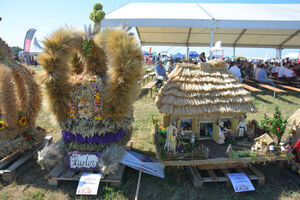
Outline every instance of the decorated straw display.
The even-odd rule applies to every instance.
[[[257,111],[256,107],[253,105],[250,93],[244,89],[242,84],[240,84],[233,74],[232,74],[225,68],[225,64],[219,61],[211,65],[207,63],[201,68],[200,65],[188,64],[178,64],[174,71],[169,75],[169,79],[164,87],[159,92],[156,98],[156,104],[160,112],[168,115],[187,116],[191,116],[204,114],[221,113],[232,113],[255,112]]]
[[[252,99],[250,93],[246,91],[233,74],[227,70],[223,61],[208,63],[201,63],[197,65],[191,64],[178,64],[174,70],[169,75],[167,81],[157,94],[155,101],[158,109],[164,116],[163,128],[159,128],[158,123],[154,123],[155,129],[154,137],[155,141],[158,159],[166,161],[184,161],[207,159],[213,155],[213,157],[227,157],[225,150],[220,144],[224,144],[225,137],[223,132],[225,123],[221,120],[230,120],[230,130],[234,135],[239,121],[242,117],[243,113],[250,112],[257,112],[256,108],[252,103]],[[221,150],[224,153],[214,153]],[[201,124],[206,127],[201,129]]]
[[[0,117],[0,158],[2,158],[17,151],[21,152],[25,150],[30,149],[35,145],[41,143],[45,136],[45,132],[39,128],[38,131],[35,127],[35,123],[41,104],[41,95],[40,90],[33,78],[34,72],[28,68],[12,61],[11,56],[11,50],[1,38],[0,40]]]
[[[102,152],[99,158],[99,167],[104,174],[114,173],[117,168],[124,149],[124,145],[129,141],[132,131],[132,105],[137,96],[138,88],[137,82],[141,76],[143,54],[136,40],[123,29],[117,30],[108,29],[99,31],[99,27],[95,26],[95,30],[87,29],[85,33],[78,32],[71,29],[61,29],[55,32],[43,42],[45,46],[44,50],[38,57],[38,61],[43,67],[43,71],[38,78],[43,87],[44,96],[50,112],[54,114],[62,129],[62,133],[63,145],[67,152],[75,151],[86,152]],[[53,160],[45,160],[46,163],[52,164]],[[43,157],[47,159],[47,155]]]

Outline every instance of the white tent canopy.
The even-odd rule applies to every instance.
[[[280,49],[285,48],[300,48],[300,4],[214,4],[192,3],[130,3],[107,14],[102,23],[103,26],[118,26],[124,24],[135,27],[142,45],[189,46],[213,46],[214,42],[221,40],[223,47],[253,47],[276,48]]]
[[[295,52],[294,53],[290,53],[286,54],[283,58],[297,59],[300,57],[300,51],[299,53]]]

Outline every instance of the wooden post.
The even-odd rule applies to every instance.
[[[142,171],[140,169],[139,174],[137,186],[136,192],[135,199],[136,200],[138,199],[138,195],[140,186],[141,178]]]

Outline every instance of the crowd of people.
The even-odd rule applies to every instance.
[[[226,66],[228,70],[235,74],[238,79],[242,84],[245,78],[251,79],[255,79],[256,81],[276,87],[272,79],[278,79],[279,81],[288,82],[290,83],[299,81],[298,77],[300,76],[300,65],[292,63],[289,59],[285,59],[279,60],[275,62],[253,63],[246,60],[242,60],[238,59],[234,61],[230,61],[229,58],[226,62]],[[190,63],[196,64],[200,62],[207,62],[205,55],[205,53],[201,53],[199,57],[195,59],[183,60],[178,61],[174,62],[173,58],[169,58],[165,63],[161,60],[158,60],[158,63],[155,68],[157,83],[157,87],[162,87],[163,81],[168,79],[167,74],[171,72],[175,69],[177,62],[181,62]]]
[[[38,64],[37,59],[37,55],[26,55],[24,54],[19,57],[17,53],[16,55],[15,53],[14,60],[15,61],[29,65],[34,65],[36,67]]]
[[[294,64],[287,59],[286,60],[282,59],[284,60],[273,62],[269,62],[254,64],[250,62],[246,61],[237,60],[233,62],[227,62],[228,69],[237,76],[237,78],[241,81],[239,82],[243,82],[245,78],[255,79],[256,81],[276,87],[272,78],[278,79],[280,81],[292,83],[290,82],[297,82],[298,80],[297,76],[299,76],[299,65],[295,64]]]

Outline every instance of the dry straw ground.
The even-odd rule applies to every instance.
[[[291,200],[300,199],[300,188],[295,181],[288,176],[284,171],[273,164],[269,164],[265,166],[259,165],[258,168],[266,175],[266,184],[262,186],[255,185],[257,191],[238,194],[233,192],[233,188],[224,186],[226,184],[207,184],[201,189],[194,188],[184,169],[178,168],[167,168],[165,172],[166,178],[162,179],[144,174],[142,177],[142,181],[139,195],[140,199],[153,199],[157,200],[162,199],[208,199],[225,199],[236,200],[241,199],[249,200],[253,199],[272,200],[276,199],[281,200]],[[12,184],[6,185],[0,179],[0,200],[11,199],[29,200],[30,199],[49,199],[47,200],[62,199],[134,199],[137,180],[138,172],[130,168],[126,168],[124,176],[124,182],[120,188],[114,188],[101,183],[97,197],[76,197],[75,194],[77,183],[66,183],[61,184],[57,187],[47,186],[46,173],[42,171],[35,162],[31,168]],[[154,147],[152,133],[152,116],[161,117],[154,103],[154,99],[146,98],[141,94],[139,99],[134,105],[134,112],[135,120],[134,124],[133,145],[134,150],[154,157]],[[279,106],[284,116],[290,116],[294,111],[300,107],[300,94],[289,93],[278,97],[273,105],[272,100],[272,92],[264,91],[265,93],[255,96],[254,103],[260,112],[248,115],[248,119],[262,119],[264,114],[272,115],[275,105]],[[42,110],[39,115],[37,124],[46,128],[49,133],[56,140],[60,138],[60,130],[58,126],[51,122],[50,115]]]

